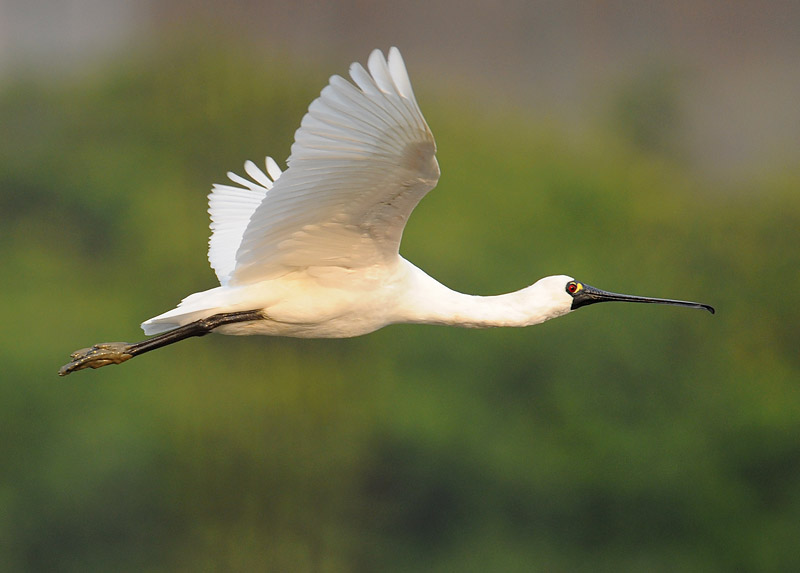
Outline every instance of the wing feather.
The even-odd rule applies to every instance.
[[[272,187],[273,181],[250,160],[247,160],[244,165],[246,173],[260,185],[268,190]]]
[[[402,57],[399,51],[395,46],[389,49],[388,62],[390,73],[400,94],[417,107],[416,101],[410,80]]]
[[[208,259],[222,285],[227,284],[236,264],[235,254],[241,243],[244,232],[253,214],[263,200],[268,191],[281,174],[281,170],[271,157],[266,157],[266,164],[269,176],[265,174],[251,161],[245,162],[245,170],[256,182],[252,182],[233,173],[228,174],[229,178],[243,187],[215,184],[209,196],[209,210],[212,234],[209,243]]]
[[[403,229],[412,210],[427,192],[435,186],[439,175],[434,139],[417,105],[403,61],[397,48],[391,48],[388,62],[379,50],[373,51],[368,60],[367,69],[357,63],[350,66],[350,75],[355,85],[336,75],[311,105],[296,134],[287,170],[280,174],[267,194],[266,176],[251,163],[245,165],[246,172],[256,183],[240,177],[230,178],[252,192],[263,190],[262,200],[251,212],[235,255],[235,266],[227,277],[232,284],[243,284],[272,278],[296,269],[320,266],[364,267],[396,260]],[[241,215],[231,193],[227,207]],[[268,159],[267,172],[273,173]]]

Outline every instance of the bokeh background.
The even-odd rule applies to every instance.
[[[797,289],[800,278],[800,8],[796,2],[363,2],[67,1],[55,3],[2,0],[0,4],[0,499],[0,570],[7,571],[785,571],[800,569],[800,366]],[[216,284],[206,259],[206,191],[247,160],[272,155],[283,164],[303,112],[331,75],[393,44],[404,53],[421,107],[438,140],[442,179],[408,223],[403,255],[457,291],[491,294],[517,289],[545,275],[565,273],[609,290],[699,300],[717,306],[716,316],[680,308],[605,304],[529,329],[477,331],[402,325],[352,340],[294,340],[213,336],[191,340],[118,366],[59,379],[55,373],[73,349],[101,341],[140,339],[139,322],[172,307],[182,296]]]

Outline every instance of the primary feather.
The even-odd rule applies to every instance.
[[[244,188],[227,185],[215,184],[208,198],[212,234],[209,241],[208,259],[222,285],[228,284],[230,276],[236,265],[236,253],[241,243],[244,232],[253,214],[264,198],[267,192],[282,172],[271,157],[266,157],[266,165],[269,176],[263,172],[251,161],[245,162],[245,170],[256,183],[247,180],[233,173],[228,174],[230,179]]]

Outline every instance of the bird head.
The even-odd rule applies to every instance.
[[[523,304],[527,309],[529,317],[526,323],[532,324],[560,316],[587,305],[609,301],[663,304],[702,309],[706,310],[713,314],[714,308],[705,304],[687,301],[636,296],[609,292],[591,286],[564,275],[557,275],[543,278],[521,292],[523,296]]]
[[[670,299],[665,299],[613,293],[596,288],[566,276],[548,277],[548,279],[560,279],[560,287],[569,298],[564,300],[568,301],[570,305],[569,310],[575,310],[581,307],[597,303],[614,301],[623,302],[648,303],[662,304],[702,309],[706,310],[713,314],[715,310],[712,306],[695,302]],[[553,281],[553,289],[558,281]]]

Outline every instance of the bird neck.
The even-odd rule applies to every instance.
[[[440,283],[416,267],[405,261],[409,267],[408,281],[399,305],[396,310],[398,315],[394,322],[417,323],[459,326],[470,328],[511,327],[522,327],[537,324],[564,314],[569,310],[555,308],[547,296],[542,296],[536,284],[511,293],[490,296],[468,295],[453,290]]]

